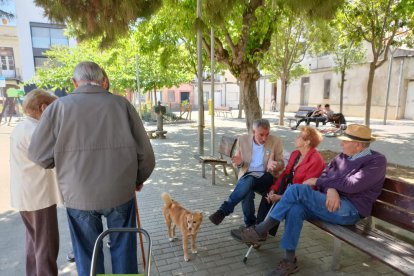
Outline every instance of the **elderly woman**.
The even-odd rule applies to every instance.
[[[306,126],[300,128],[300,131],[295,140],[296,149],[291,154],[287,165],[282,173],[278,177],[271,187],[267,197],[268,203],[275,202],[279,200],[289,184],[300,184],[309,179],[319,177],[325,167],[324,160],[316,148],[322,140],[322,135],[313,127]],[[235,229],[231,231],[232,236],[238,238],[242,229]],[[278,225],[269,231],[270,235],[275,235],[278,227]],[[267,237],[263,237],[264,240]]]
[[[26,229],[26,275],[58,275],[58,269],[56,261],[58,256],[59,246],[59,238],[57,214],[56,206],[62,204],[62,197],[56,181],[54,170],[46,170],[28,159],[28,148],[34,131],[37,126],[42,112],[57,98],[43,90],[36,89],[27,94],[23,103],[23,110],[28,117],[16,126],[11,134],[10,149],[10,165],[11,205],[19,211]]]
[[[325,167],[324,160],[316,148],[322,140],[322,135],[314,128],[308,126],[300,128],[300,131],[295,140],[296,149],[291,154],[287,165],[284,171],[279,176],[272,187],[268,195],[268,200],[274,202],[280,199],[281,196],[289,184],[301,184],[306,180],[319,177]]]

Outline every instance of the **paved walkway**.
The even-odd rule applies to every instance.
[[[151,140],[156,154],[157,165],[153,174],[138,197],[142,227],[150,233],[153,243],[152,275],[261,275],[272,269],[283,256],[283,252],[278,246],[283,227],[279,231],[278,237],[270,239],[258,250],[253,250],[246,264],[241,263],[247,247],[233,240],[229,234],[230,229],[235,228],[242,224],[241,206],[237,206],[232,216],[226,218],[219,227],[210,223],[208,216],[218,208],[234,187],[234,180],[217,171],[216,186],[211,186],[210,181],[211,173],[207,167],[207,179],[201,179],[201,169],[194,157],[198,152],[197,124],[195,124],[165,125],[167,132],[167,140]],[[297,253],[301,270],[297,275],[400,275],[400,274],[348,245],[343,245],[343,256],[340,270],[334,273],[330,269],[333,241],[331,237],[308,223],[305,224]],[[2,125],[0,129],[1,168],[0,177],[0,275],[24,275],[24,227],[18,214],[9,207],[8,140],[12,128]],[[168,192],[178,201],[191,210],[201,210],[206,215],[197,240],[199,252],[190,262],[184,262],[181,241],[169,242],[167,236],[162,214],[162,202],[159,195],[164,191]],[[386,127],[375,122],[371,125],[375,132],[383,138],[373,144],[373,148],[384,153],[390,162],[405,165],[414,164],[414,152],[412,144],[414,140],[414,121],[390,121]],[[65,262],[66,253],[70,250],[70,240],[64,208],[59,208],[59,215],[61,247],[58,262],[60,275],[77,275],[75,265]],[[245,120],[216,118],[216,141],[224,134],[238,135],[245,132]],[[293,148],[293,138],[297,134],[286,127],[272,125],[272,132],[283,139],[285,148],[290,152]],[[325,138],[319,149],[339,150],[338,140],[334,138]],[[210,137],[209,120],[206,115],[205,152],[209,153]],[[264,115],[272,121],[275,114]]]

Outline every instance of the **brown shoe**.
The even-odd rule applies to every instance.
[[[243,242],[242,238],[241,237],[243,231],[246,231],[247,227],[243,226],[241,226],[237,229],[232,229],[231,232],[231,236],[237,240],[241,242]],[[267,236],[268,235],[262,235],[264,236],[259,236],[259,241],[262,242],[266,240]],[[251,228],[250,226],[249,228]]]
[[[253,225],[252,227],[250,227],[240,231],[240,233],[236,233],[232,233],[232,236],[236,239],[242,242],[246,243],[250,245],[254,245],[266,240],[267,236],[267,234],[260,236],[259,235],[256,231]],[[238,239],[238,236],[237,238],[238,234],[240,235]],[[231,232],[235,232],[237,231],[233,231]]]
[[[293,274],[299,271],[299,268],[296,261],[296,257],[294,262],[289,261],[285,259],[279,262],[278,266],[272,271],[267,274],[267,276],[284,276],[288,275]]]

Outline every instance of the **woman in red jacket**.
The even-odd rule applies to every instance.
[[[275,182],[271,187],[268,196],[268,201],[275,202],[279,200],[289,184],[301,184],[306,180],[312,178],[318,178],[325,167],[324,161],[321,155],[316,149],[322,140],[322,135],[314,128],[307,126],[301,128],[299,133],[295,140],[296,149],[291,154],[287,165],[282,173],[278,177]]]

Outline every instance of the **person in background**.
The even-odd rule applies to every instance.
[[[44,168],[56,167],[58,181],[65,203],[78,275],[89,275],[90,271],[94,243],[103,230],[102,216],[106,218],[107,228],[136,228],[135,207],[135,192],[141,190],[144,182],[151,174],[155,165],[155,159],[151,144],[142,123],[135,109],[125,98],[111,94],[106,90],[105,79],[102,69],[94,62],[87,61],[80,63],[75,67],[72,80],[76,89],[70,95],[58,99],[45,111],[33,136],[29,149],[29,158]],[[113,274],[134,274],[138,273],[136,234],[110,233],[112,270]],[[105,274],[102,248],[99,248],[96,269],[97,274]]]
[[[323,113],[322,106],[321,104],[318,104],[315,110],[311,113],[309,111],[308,116],[307,116],[299,120],[295,126],[291,127],[292,130],[296,130],[302,122],[306,122],[306,125],[309,125],[310,121],[309,120],[310,117],[318,117],[322,116]]]
[[[328,165],[319,178],[312,178],[304,181],[304,185],[291,185],[284,194],[265,220],[255,227],[248,228],[240,233],[240,241],[251,244],[258,243],[268,231],[285,219],[285,229],[279,245],[285,250],[285,256],[276,268],[268,275],[287,275],[295,273],[299,270],[296,256],[295,256],[304,220],[321,220],[329,223],[341,225],[354,225],[362,218],[370,216],[373,205],[382,191],[386,170],[386,159],[384,155],[369,148],[371,142],[376,141],[371,135],[371,129],[364,125],[350,124],[342,136],[337,137],[341,140],[342,153],[336,156],[332,162]],[[311,188],[316,187],[316,191]]]
[[[55,170],[46,170],[32,161],[28,157],[28,150],[31,139],[37,125],[42,114],[49,104],[51,104],[57,98],[43,90],[35,89],[27,94],[23,103],[23,110],[27,117],[14,128],[11,134],[10,147],[10,179],[11,203],[12,207],[18,209],[26,229],[26,275],[58,275],[57,260],[59,248],[59,235],[57,215],[57,205],[62,204],[62,197],[56,179]]]
[[[270,134],[270,125],[268,120],[264,119],[254,120],[252,134],[246,134],[239,137],[237,141],[236,154],[232,159],[233,166],[239,167],[239,178],[234,190],[230,195],[227,201],[222,204],[218,210],[209,217],[210,221],[216,225],[220,224],[226,216],[230,215],[234,210],[235,206],[240,202],[242,202],[245,226],[250,226],[262,221],[265,217],[270,207],[265,197],[274,181],[274,177],[284,168],[283,155],[283,147],[280,139]],[[254,202],[255,192],[259,193],[262,197],[256,219]]]

